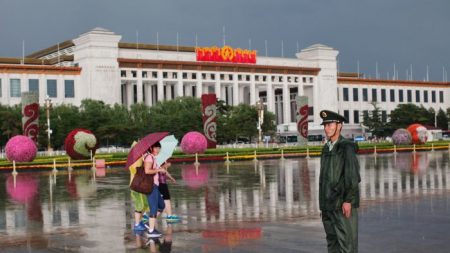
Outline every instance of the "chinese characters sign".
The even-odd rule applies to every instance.
[[[207,61],[222,62],[239,63],[256,64],[256,50],[248,50],[239,48],[235,49],[229,46],[225,46],[221,48],[215,47],[196,47],[196,57],[197,61]]]

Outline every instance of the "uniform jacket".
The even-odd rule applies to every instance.
[[[328,145],[324,145],[322,150],[319,186],[319,202],[320,210],[325,211],[341,210],[343,202],[347,202],[351,203],[353,208],[358,208],[360,203],[359,188],[359,182],[361,181],[359,171],[359,163],[356,154],[358,149],[357,144],[340,136],[330,152]]]

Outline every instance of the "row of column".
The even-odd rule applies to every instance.
[[[250,81],[243,84],[238,82],[238,74],[233,74],[233,81],[225,84],[218,80],[212,81],[202,81],[200,72],[197,76],[200,80],[183,82],[182,73],[178,73],[176,81],[163,81],[163,70],[158,70],[156,86],[157,88],[156,101],[161,101],[171,99],[172,95],[175,97],[187,96],[192,95],[190,91],[194,86],[196,90],[195,95],[200,98],[203,93],[209,93],[204,88],[205,84],[214,88],[214,92],[218,98],[227,102],[231,105],[235,105],[246,102],[254,106],[259,99],[259,91],[267,91],[266,104],[268,110],[275,113],[275,101],[274,96],[276,88],[282,88],[283,112],[283,123],[291,123],[290,92],[290,88],[294,87],[298,87],[298,95],[303,95],[303,83],[291,84],[287,83],[287,76],[283,77],[281,85],[279,84],[274,85],[270,77],[266,83],[255,83],[255,75],[250,75]],[[144,102],[143,95],[143,86],[146,86],[145,103],[151,106],[153,96],[151,87],[156,84],[145,84],[142,78],[140,78],[142,70],[138,70],[136,81],[126,81],[127,104],[130,105],[134,102],[134,85],[137,84],[137,103]],[[172,94],[172,88],[167,88],[173,86],[176,94]],[[249,94],[249,100],[245,99],[247,94]],[[166,95],[164,93],[164,87],[166,87]],[[248,92],[245,91],[247,86]],[[186,92],[183,91],[187,88]]]

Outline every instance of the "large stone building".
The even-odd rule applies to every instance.
[[[335,110],[345,115],[349,120],[346,135],[361,134],[362,115],[373,108],[370,102],[375,101],[381,109],[383,120],[387,120],[389,113],[400,103],[423,104],[426,108],[443,109],[450,107],[450,83],[370,79],[354,75],[339,74],[337,70],[337,61],[338,51],[325,45],[315,44],[296,53],[295,58],[266,57],[258,55],[255,63],[244,63],[209,61],[199,61],[194,47],[158,45],[121,42],[121,36],[102,28],[96,28],[76,38],[33,53],[25,58],[0,58],[0,103],[11,105],[20,103],[20,92],[33,90],[39,92],[41,104],[47,95],[57,104],[68,103],[79,105],[83,99],[89,98],[101,100],[109,104],[120,103],[128,106],[137,103],[144,103],[151,106],[157,102],[183,96],[200,96],[205,93],[215,93],[218,98],[231,105],[236,105],[240,103],[255,104],[260,98],[264,101],[268,110],[275,112],[280,134],[291,132],[295,116],[295,97],[299,95],[308,96],[310,110],[309,127],[313,132],[320,129],[320,119],[318,112],[323,109]]]

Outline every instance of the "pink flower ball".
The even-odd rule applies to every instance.
[[[187,154],[204,153],[204,152],[207,148],[207,141],[206,137],[202,134],[198,132],[194,131],[186,133],[182,139],[180,146],[182,151]]]
[[[6,152],[6,156],[9,161],[24,162],[29,162],[33,161],[36,156],[37,152],[37,148],[33,140],[26,136],[18,135],[11,138],[7,143],[5,147]]]

